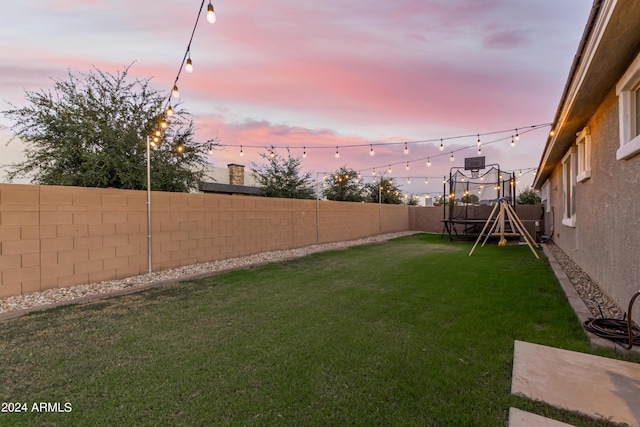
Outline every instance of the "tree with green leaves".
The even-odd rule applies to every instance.
[[[311,182],[311,172],[302,173],[301,168],[301,157],[292,157],[288,148],[286,157],[281,155],[276,152],[275,147],[271,146],[266,152],[258,153],[267,163],[259,165],[253,163],[253,174],[260,188],[259,195],[267,197],[293,198],[302,199],[311,199],[315,198],[315,191]]]
[[[325,184],[324,195],[328,200],[341,201],[360,202],[364,201],[363,187],[356,171],[343,166],[329,177],[328,178]]]
[[[388,178],[380,177],[379,179],[365,185],[365,201],[372,203],[395,204],[402,204],[400,188],[395,184],[393,178]]]
[[[86,74],[69,72],[67,80],[53,80],[53,90],[25,91],[27,104],[24,108],[12,105],[2,113],[13,122],[12,132],[25,143],[25,161],[11,165],[7,178],[28,177],[36,184],[93,187],[109,187],[125,189],[146,189],[146,143],[162,119],[169,125],[161,133],[160,139],[151,152],[151,188],[158,191],[171,191],[182,192],[197,188],[206,160],[206,150],[216,144],[205,145],[194,142],[193,124],[185,110],[172,107],[173,116],[165,118],[168,96],[151,88],[149,79],[129,79],[129,66],[123,72],[112,74],[95,69]]]
[[[516,200],[518,204],[536,204],[541,203],[541,199],[537,192],[531,188],[520,192]]]

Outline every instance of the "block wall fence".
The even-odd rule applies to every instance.
[[[147,191],[8,184],[0,184],[0,298],[50,289],[123,278],[148,273]],[[442,208],[358,203],[203,194],[151,192],[152,242],[152,267],[153,271],[277,250],[287,250],[315,244],[352,240],[384,233],[414,230],[438,233],[442,231]]]

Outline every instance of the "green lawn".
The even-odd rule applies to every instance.
[[[0,425],[76,426],[119,425],[206,426],[210,425],[469,426],[506,426],[510,405],[580,426],[611,425],[510,395],[514,339],[585,352],[593,352],[543,254],[537,261],[526,245],[500,248],[493,244],[478,249],[469,257],[470,243],[451,243],[437,235],[417,235],[380,244],[312,255],[301,259],[222,274],[205,279],[82,305],[59,308],[0,323],[0,402],[27,402],[27,413],[0,414]],[[69,403],[71,412],[43,413],[30,411],[34,402]]]

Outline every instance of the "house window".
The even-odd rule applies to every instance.
[[[577,171],[575,149],[572,147],[565,156],[562,161],[563,193],[563,215],[562,224],[571,227],[575,227],[576,221],[576,198],[575,191]]]
[[[616,158],[619,160],[628,159],[640,153],[640,53],[632,63],[620,80],[616,86],[616,91],[619,101],[620,147],[616,153]]]
[[[591,136],[589,127],[585,127],[578,135],[576,140],[577,152],[577,175],[576,180],[579,182],[583,182],[590,178],[591,174],[590,158],[591,144]]]

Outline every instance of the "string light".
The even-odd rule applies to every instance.
[[[211,1],[210,1],[207,8],[207,13],[206,17],[208,22],[212,24],[216,22],[216,16],[213,5],[212,5]]]
[[[172,90],[172,94],[173,98],[177,98],[176,99],[180,97],[179,89],[178,88],[175,84]]]
[[[440,144],[439,148],[441,152],[442,151],[444,150],[443,140],[441,139],[440,139]]]
[[[410,168],[409,162],[407,162],[406,167],[407,172]]]
[[[244,153],[242,145],[240,147],[240,153],[239,153],[242,158],[244,155]]]
[[[164,119],[163,118],[160,122],[160,126],[162,129],[166,129],[168,126],[168,122]]]
[[[516,131],[515,138],[516,141],[519,140],[519,135],[517,127],[515,130]]]
[[[186,72],[188,73],[192,73],[193,71],[193,65],[192,61],[190,57],[190,50],[189,52],[189,56],[186,62],[185,69]]]
[[[428,184],[428,178],[425,178],[424,182],[425,180],[425,184]]]
[[[307,147],[303,147],[303,152],[302,157],[305,158],[307,157],[306,148]]]
[[[376,176],[376,170],[374,166],[372,173],[373,176]]]
[[[407,155],[409,154],[409,151],[407,143],[405,142],[404,150],[404,154]]]
[[[369,151],[370,156],[374,156],[375,154],[374,150],[372,145],[370,145],[370,153]]]
[[[339,158],[340,156],[338,149],[338,146],[336,146],[335,158]]]
[[[455,160],[453,152],[451,152],[450,161],[454,161]]]
[[[392,170],[391,165],[389,165],[387,173],[388,172],[390,175],[392,172]]]
[[[478,134],[477,145],[479,146],[481,145],[480,134]]]
[[[431,162],[429,157],[426,164],[428,168],[429,167],[431,166]]]
[[[477,154],[479,155],[483,154],[482,153],[481,145],[478,145],[478,149]]]
[[[165,115],[168,117],[172,117],[174,115],[174,111],[171,105],[169,105],[165,111]]]
[[[513,147],[515,146],[515,142],[514,137],[513,135],[511,141],[511,146]]]

